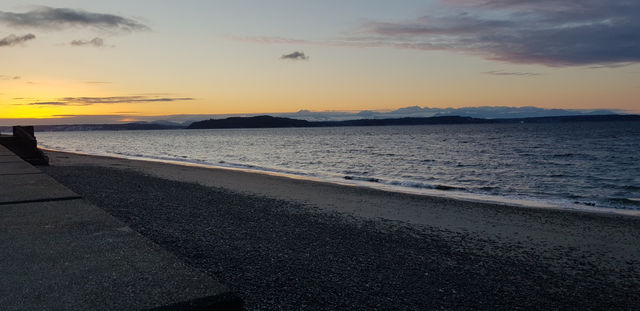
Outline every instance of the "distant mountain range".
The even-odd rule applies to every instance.
[[[487,123],[488,119],[479,119],[467,117],[453,116],[434,117],[424,118],[407,118],[385,119],[365,119],[338,121],[310,121],[297,119],[268,116],[256,116],[254,117],[234,117],[223,119],[213,119],[192,123],[187,129],[218,129],[241,128],[271,128],[294,127],[326,127],[349,126],[377,126],[400,125],[450,124]]]
[[[539,123],[562,122],[640,121],[640,115],[591,115],[521,118],[515,118],[493,119],[452,116],[425,117],[419,118],[412,117],[379,119],[361,119],[337,121],[310,121],[298,119],[268,116],[243,117],[233,117],[221,119],[212,119],[192,123],[188,126],[148,123],[104,124],[58,125],[45,125],[35,126],[36,132],[49,131],[88,131],[153,130],[182,129],[222,129],[245,128],[276,128],[299,127],[327,127],[350,126],[376,126],[409,125],[450,124],[486,124],[509,123]],[[11,127],[1,127],[0,130],[5,133],[11,133]]]
[[[270,113],[269,115],[275,117],[298,119],[309,121],[340,121],[362,119],[380,119],[417,118],[446,116],[457,116],[490,119],[545,117],[591,115],[627,114],[630,112],[614,110],[557,109],[549,109],[529,106],[523,107],[489,106],[454,108],[434,108],[414,106],[387,111],[379,111],[367,110],[351,112],[347,111],[314,111],[304,110],[288,113]],[[95,125],[107,127],[111,124],[126,124],[121,120],[133,119],[138,120],[134,123],[154,124],[171,127],[185,127],[194,122],[211,119],[222,119],[230,117],[251,117],[265,115],[261,114],[189,114],[158,116],[101,115],[73,115],[54,118],[38,119],[23,118],[19,119],[8,119],[0,117],[0,125],[13,125],[20,124],[27,125],[46,126],[60,125],[64,128],[70,125],[87,126],[91,127]],[[0,127],[0,131],[6,131],[8,127]]]
[[[612,110],[557,109],[549,109],[530,106],[522,107],[490,106],[454,108],[435,108],[412,106],[389,111],[381,111],[365,110],[356,112],[334,111],[316,111],[302,110],[290,113],[269,113],[270,116],[305,120],[310,121],[339,121],[361,119],[419,118],[445,116],[457,116],[490,119],[544,117],[588,115],[599,115],[626,114],[622,111]],[[178,115],[166,116],[159,120],[149,120],[152,122],[166,125],[187,126],[193,122],[209,119],[222,119],[232,117],[253,117],[263,115],[264,114],[246,114],[200,115]]]
[[[313,121],[334,121],[354,119],[384,119],[388,118],[423,117],[458,116],[488,119],[523,118],[586,115],[602,115],[623,114],[622,112],[613,110],[587,110],[547,109],[530,106],[520,107],[490,106],[454,108],[432,108],[426,107],[412,106],[389,111],[376,111],[366,110],[355,113],[343,112],[315,112],[306,110],[302,110],[295,113],[286,113],[274,115],[280,117],[286,117],[302,119]]]
[[[281,113],[264,116],[251,114],[247,115],[178,115],[159,117],[141,117],[145,121],[129,123],[113,123],[114,118],[119,116],[110,116],[110,121],[104,123],[94,122],[86,116],[66,119],[69,123],[78,123],[81,119],[83,124],[59,124],[65,120],[51,119],[51,125],[39,125],[47,120],[39,120],[36,124],[36,131],[74,131],[97,130],[153,130],[212,127],[210,128],[281,127],[354,126],[379,125],[465,123],[527,122],[597,121],[604,118],[611,121],[633,119],[634,115],[625,114],[621,111],[605,110],[581,110],[547,109],[535,107],[486,107],[446,108],[433,108],[413,106],[390,111],[366,111],[354,112],[324,111],[316,112],[304,110],[293,113]],[[3,123],[14,122],[29,124],[29,119],[21,119],[13,121],[6,121],[11,119],[1,119]],[[0,127],[0,132],[10,133],[11,127]],[[453,120],[442,117],[455,117]]]
[[[427,117],[417,118],[413,117],[378,119],[364,119],[337,121],[311,121],[288,118],[268,116],[242,117],[234,117],[222,119],[212,119],[193,123],[186,128],[191,129],[221,129],[244,128],[275,128],[298,127],[326,127],[349,126],[376,126],[409,125],[450,124],[480,124],[513,123],[538,123],[561,122],[587,122],[618,121],[640,121],[640,115],[582,115],[580,116],[568,116],[546,117],[490,119],[455,116],[447,116]]]

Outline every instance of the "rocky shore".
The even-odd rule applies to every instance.
[[[480,223],[469,227],[401,221],[338,210],[336,201],[324,206],[316,201],[302,201],[295,195],[290,199],[213,186],[205,182],[185,182],[184,177],[206,168],[171,166],[184,175],[174,179],[157,177],[168,164],[53,153],[52,166],[42,169],[54,178],[129,225],[135,230],[196,268],[214,276],[242,297],[247,310],[386,310],[473,309],[512,310],[516,309],[632,310],[640,308],[640,219],[629,217],[507,208],[497,212],[486,206],[450,206],[460,212],[466,209],[496,217],[526,219],[527,224],[516,234],[503,230],[505,239],[495,233],[500,224]],[[365,210],[373,195],[391,197],[397,206],[388,206],[393,210],[419,203],[432,213],[431,218],[445,217],[436,213],[449,203],[428,197],[424,199],[363,189],[359,195]],[[310,182],[310,192],[327,190]],[[485,233],[477,228],[488,227]]]

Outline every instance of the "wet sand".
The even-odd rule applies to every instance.
[[[638,309],[640,298],[640,217],[517,207],[397,193],[240,171],[54,152],[48,152],[52,166],[44,170],[59,181],[194,266],[213,275],[245,298],[248,310],[271,309],[348,309],[413,310],[436,309]]]

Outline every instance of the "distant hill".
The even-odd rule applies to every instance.
[[[186,128],[191,129],[219,129],[242,128],[272,128],[295,127],[312,127],[314,122],[302,120],[287,118],[267,116],[245,117],[233,117],[222,119],[212,119],[193,123]]]
[[[396,125],[414,125],[437,124],[457,124],[480,123],[488,123],[489,121],[485,119],[477,119],[466,117],[449,116],[445,117],[415,118],[381,119],[365,119],[338,121],[310,121],[287,118],[274,117],[270,116],[258,116],[243,118],[237,117],[214,120],[214,119],[191,123],[187,129],[219,129],[242,128],[263,128],[286,127],[323,127],[346,126],[373,126]]]
[[[310,121],[335,121],[359,119],[393,119],[411,117],[415,118],[445,116],[460,116],[485,119],[506,119],[540,117],[572,116],[591,115],[602,115],[625,114],[623,111],[609,110],[563,109],[556,109],[542,108],[530,106],[520,107],[494,106],[467,107],[455,108],[433,108],[427,107],[411,106],[389,111],[379,111],[365,110],[357,112],[323,111],[315,111],[303,110],[293,113],[280,113],[272,116],[309,120]]]
[[[591,115],[569,116],[543,117],[499,119],[489,119],[454,116],[449,116],[414,118],[370,119],[363,119],[339,121],[310,121],[288,118],[276,117],[266,116],[246,117],[234,117],[222,119],[213,119],[202,121],[192,123],[187,129],[221,129],[244,128],[277,128],[300,127],[326,127],[349,126],[375,126],[408,125],[451,124],[465,124],[530,123],[571,122],[623,121],[640,121],[640,115]]]
[[[606,122],[629,121],[640,121],[640,115],[621,115],[609,114],[607,115],[589,115],[567,116],[539,117],[523,118],[501,119],[492,119],[490,120],[496,123],[541,123],[564,122]]]
[[[483,119],[478,119],[467,117],[452,116],[440,117],[416,118],[378,119],[365,119],[338,121],[310,121],[288,118],[276,117],[266,116],[246,117],[234,117],[223,119],[213,119],[192,123],[187,129],[219,129],[242,128],[275,128],[298,127],[326,127],[349,126],[377,126],[400,125],[450,124],[488,123],[490,121]]]
[[[508,123],[541,123],[564,122],[595,122],[640,121],[640,115],[625,115],[608,114],[604,115],[584,115],[517,118],[509,118],[493,119],[453,116],[391,118],[379,119],[360,119],[337,121],[311,121],[289,118],[268,116],[242,117],[233,117],[221,119],[213,119],[195,122],[188,126],[180,125],[170,122],[147,123],[143,122],[120,124],[89,124],[67,125],[35,125],[36,132],[50,131],[87,131],[102,130],[106,131],[137,130],[199,129],[264,128],[311,127],[363,126],[413,125],[444,124],[485,124]],[[11,126],[0,127],[0,133],[11,134]]]

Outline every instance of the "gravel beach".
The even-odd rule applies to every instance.
[[[191,265],[215,277],[243,297],[247,310],[403,310],[458,309],[516,310],[521,309],[640,310],[640,217],[510,207],[401,194],[241,172],[120,159],[48,152],[53,166],[41,168],[48,174]]]

